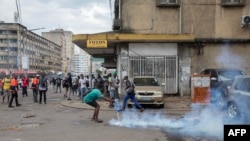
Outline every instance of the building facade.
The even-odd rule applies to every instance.
[[[157,77],[161,83],[165,83],[165,94],[191,95],[191,78],[194,73],[199,73],[202,69],[209,68],[238,68],[250,74],[250,58],[248,54],[250,51],[250,28],[249,11],[250,1],[242,0],[135,0],[115,0],[115,9],[113,28],[113,33],[101,33],[97,35],[76,35],[73,41],[91,54],[98,56],[103,56],[116,63],[116,68],[120,77],[127,75],[131,77],[143,75],[152,75]],[[94,40],[106,40],[108,43],[107,48],[92,49],[85,45],[85,41]],[[100,53],[98,54],[94,51],[105,52],[105,56]]]
[[[7,74],[11,73],[16,74],[33,73],[44,72],[48,73],[54,71],[59,71],[62,67],[60,62],[61,58],[59,57],[61,53],[61,47],[53,42],[50,41],[32,32],[32,30],[28,30],[27,27],[17,23],[7,23],[1,22],[0,25],[0,70],[4,71]],[[57,57],[51,57],[55,55]]]
[[[73,43],[72,42],[72,37],[73,33],[70,31],[65,31],[62,29],[56,29],[48,32],[42,32],[42,36],[47,39],[57,44],[61,47],[62,51],[62,53],[58,56],[56,56],[61,58],[61,60],[59,61],[62,65],[62,69],[60,71],[64,72],[62,73],[73,72],[74,70],[74,47],[75,47]]]
[[[75,51],[75,55],[74,59],[75,57],[74,64],[74,71],[77,76],[79,76],[81,74],[88,75],[90,71],[90,55],[86,53],[86,52],[79,48]]]

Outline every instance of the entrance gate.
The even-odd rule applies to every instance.
[[[130,56],[129,59],[129,76],[133,77],[136,76],[154,76],[158,78],[159,84],[164,84],[164,90],[165,94],[174,94],[178,93],[178,57],[176,56]]]

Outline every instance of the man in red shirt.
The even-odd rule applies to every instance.
[[[25,95],[28,96],[27,89],[27,88],[29,85],[29,79],[25,76],[23,76],[22,80],[21,78],[22,82],[22,94],[24,98]]]

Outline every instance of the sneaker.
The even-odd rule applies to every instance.
[[[20,104],[15,105],[18,107],[19,107],[22,105]]]
[[[10,108],[14,108],[14,106],[7,106]]]
[[[71,100],[69,97],[67,100]]]

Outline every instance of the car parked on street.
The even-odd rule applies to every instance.
[[[133,78],[133,82],[135,86],[135,96],[138,102],[143,105],[156,105],[160,107],[160,108],[164,108],[164,96],[163,87],[161,86],[156,78],[157,77],[151,76],[138,76]],[[134,105],[132,101],[128,101],[128,106]]]
[[[200,74],[210,75],[210,99],[211,103],[216,104],[218,107],[222,109],[225,108],[225,97],[227,97],[228,91],[228,86],[230,86],[233,82],[236,76],[242,75],[246,75],[247,74],[243,71],[239,69],[223,68],[210,68],[202,70]]]
[[[229,117],[233,119],[235,119],[242,118],[243,120],[249,118],[250,118],[250,112],[249,108],[250,106],[250,75],[245,75],[243,76],[237,76],[232,84],[228,89],[227,104],[227,112]]]

